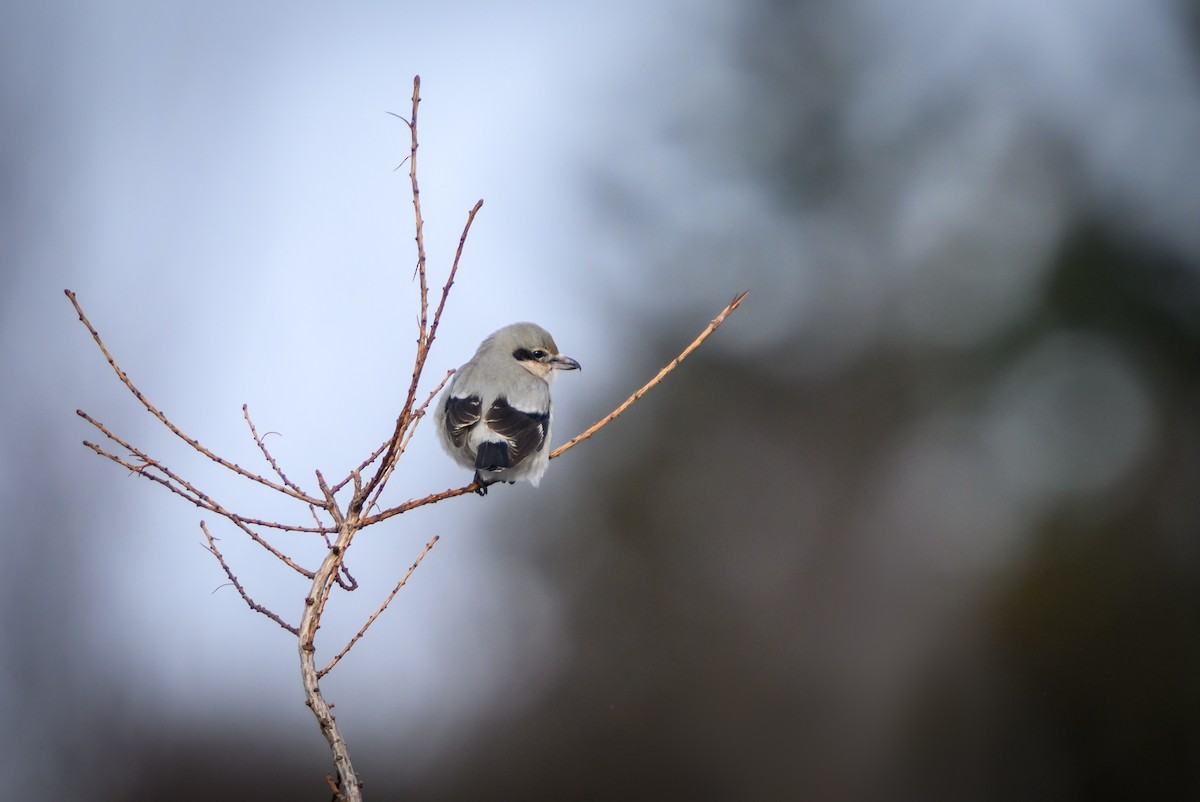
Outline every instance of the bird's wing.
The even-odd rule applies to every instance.
[[[549,415],[545,413],[535,413],[523,411],[510,405],[506,399],[501,397],[490,406],[484,419],[488,429],[504,438],[508,445],[509,466],[515,466],[544,447],[547,437],[549,425]]]
[[[481,417],[482,403],[478,394],[465,397],[448,397],[445,404],[445,426],[448,437],[456,448],[461,448],[466,444],[471,428],[477,424]]]

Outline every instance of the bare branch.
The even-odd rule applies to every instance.
[[[361,786],[351,760],[347,746],[320,688],[320,677],[315,666],[315,638],[332,585],[341,567],[345,552],[359,528],[359,521],[345,521],[336,509],[330,513],[338,520],[340,528],[337,539],[314,575],[299,628],[298,643],[302,681],[306,697],[306,704],[311,708],[323,734],[329,744],[340,782],[341,793],[351,800],[361,800]],[[329,493],[323,477],[317,472],[318,482],[324,492]]]
[[[393,450],[393,455],[389,461],[390,467],[382,474],[376,488],[374,495],[365,507],[368,512],[378,504],[380,497],[398,462],[399,457],[403,455],[416,432],[420,421],[424,416],[428,407],[441,391],[455,371],[450,370],[423,402],[412,414],[412,423],[408,426],[398,447]]]
[[[723,323],[727,316],[737,309],[749,292],[743,292],[727,305],[716,318],[712,320],[696,339],[652,379],[627,399],[613,411],[579,435],[553,451],[550,456],[550,460],[556,458],[583,441],[589,439],[601,429],[621,415],[625,410],[642,397],[652,388],[660,382],[697,348]]]
[[[103,342],[98,332],[92,325],[84,313],[73,292],[68,289],[64,291],[74,307],[81,321],[92,335],[94,340],[122,383],[129,389],[148,411],[174,434],[196,450],[218,464],[250,480],[309,503],[316,503],[315,499],[283,485],[279,485],[224,459],[200,444],[198,440],[184,433],[147,399],[119,366]]]
[[[465,486],[446,490],[400,504],[376,514],[362,519],[362,524],[364,528],[381,522],[395,516],[423,506],[440,502],[452,498],[474,492],[479,488],[475,482]]]
[[[336,577],[336,581],[339,586],[348,592],[352,592],[358,589],[358,582],[352,574],[347,566],[343,564],[338,575]]]
[[[157,483],[194,505],[222,516],[233,522],[251,526],[259,526],[283,531],[308,534],[320,534],[338,531],[328,527],[308,527],[247,517],[225,509],[205,494],[196,491],[199,495],[195,496],[183,487],[174,485],[172,481],[184,481],[159,463],[141,455],[136,455],[141,462],[134,464],[109,452],[99,445],[85,440],[83,445],[103,457],[146,479]],[[164,471],[164,476],[154,475],[153,470]],[[302,571],[307,577],[310,572]]]
[[[254,602],[248,595],[245,590],[224,559],[221,553],[216,546],[215,540],[208,530],[204,521],[200,521],[200,525],[208,544],[205,549],[215,556],[230,581],[250,609],[267,617],[294,635],[299,635],[298,629],[282,620],[282,618],[268,608]]]
[[[127,449],[142,461],[138,466],[112,454],[95,444],[84,440],[84,445],[101,455],[144,477],[160,484],[196,505],[225,517],[245,533],[255,542],[285,564],[306,577],[311,577],[313,573],[300,566],[243,523],[243,518],[227,510],[210,497],[161,464],[151,459],[135,447],[116,436],[81,410],[77,410],[77,414],[89,421],[113,440]],[[152,469],[161,472],[166,478],[154,475]],[[282,529],[283,525],[275,524]]]
[[[423,236],[423,222],[420,211],[419,192],[416,175],[417,129],[417,110],[419,102],[419,81],[414,81],[412,120],[409,124],[411,134],[410,173],[416,220],[416,237],[418,248],[417,274],[420,280],[420,312],[418,341],[411,382],[384,460],[361,496],[357,494],[350,506],[352,511],[361,509],[367,497],[385,484],[400,454],[399,447],[405,433],[414,420],[413,406],[417,390],[450,290],[453,285],[467,237],[473,222],[483,203],[482,199],[477,202],[468,214],[450,271],[435,313],[432,325],[428,324],[428,297]]]
[[[465,244],[475,217],[482,207],[484,201],[480,198],[470,211],[459,240],[454,259],[446,283],[443,287],[442,292],[429,333],[428,345],[432,345],[452,286],[454,282]]]
[[[360,474],[380,457],[392,443],[394,439],[394,432],[355,469],[331,488],[332,492],[337,493],[348,484],[350,483],[355,473]]]
[[[410,133],[410,142],[409,169],[414,217],[415,238],[417,249],[417,263],[414,274],[419,281],[419,294],[420,310],[418,344],[418,355],[422,348],[426,346],[427,326],[428,294],[426,267],[426,258],[423,235],[423,218],[420,201],[420,193],[417,176],[418,128],[418,115],[420,99],[420,81],[418,75],[414,80],[413,87],[411,119],[407,122]]]
[[[273,457],[268,450],[264,442],[260,437],[250,417],[247,404],[243,404],[242,408],[245,419],[254,440],[264,457],[276,474],[287,487],[291,488],[302,495],[306,495],[302,489],[294,483],[290,481],[282,471]]]
[[[322,669],[318,673],[318,677],[324,677],[353,647],[365,634],[368,629],[387,608],[398,593],[411,577],[425,557],[440,538],[435,535],[426,545],[405,574],[382,603],[358,632],[334,658]]]

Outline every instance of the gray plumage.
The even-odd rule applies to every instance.
[[[552,414],[550,384],[558,370],[580,369],[577,361],[561,355],[551,335],[541,327],[528,322],[512,324],[493,333],[481,343],[472,359],[459,368],[438,403],[438,432],[442,445],[457,462],[472,470],[482,496],[493,482],[527,480],[537,486],[549,461]]]

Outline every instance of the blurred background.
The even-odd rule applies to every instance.
[[[292,637],[244,606],[202,544],[201,512],[82,448],[99,435],[73,413],[80,406],[238,512],[302,523],[308,514],[229,478],[161,430],[117,381],[61,293],[70,286],[133,381],[185,430],[228,458],[265,471],[240,416],[244,402],[290,477],[312,490],[314,469],[338,479],[389,434],[408,382],[416,311],[406,128],[412,75],[423,76],[420,166],[432,284],[439,287],[471,204],[483,197],[425,387],[468,358],[481,337],[515,319],[539,321],[585,369],[555,384],[559,443],[614,407],[687,343],[740,290],[751,295],[705,347],[616,424],[554,463],[540,488],[518,485],[420,510],[362,534],[349,561],[362,587],[335,599],[318,645],[327,658],[345,642],[435,533],[442,538],[378,625],[325,682],[370,799],[1054,800],[1200,798],[1200,8],[1184,0],[657,3],[258,4],[49,1],[0,9],[0,206],[4,559],[0,566],[2,764],[8,785],[54,800],[327,799],[328,750],[303,702]],[[207,516],[250,595],[295,622],[306,586]],[[392,504],[468,481],[424,429],[392,480]],[[314,563],[320,550],[297,536],[275,541]]]

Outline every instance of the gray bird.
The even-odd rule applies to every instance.
[[[486,495],[489,484],[528,480],[536,487],[548,466],[552,419],[550,384],[558,371],[580,369],[578,361],[560,354],[551,334],[533,323],[524,322],[508,325],[483,340],[472,359],[460,367],[439,401],[438,434],[445,449],[459,463],[474,470],[479,495]]]

